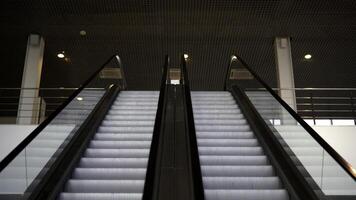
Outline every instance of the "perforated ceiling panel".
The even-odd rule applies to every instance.
[[[179,55],[186,51],[190,57],[188,68],[193,89],[222,89],[228,61],[232,54],[237,53],[243,58],[272,86],[276,86],[275,63],[273,44],[274,36],[291,36],[297,87],[349,87],[356,86],[356,61],[355,57],[356,35],[356,1],[352,0],[334,1],[336,0],[300,1],[285,0],[277,1],[258,1],[214,0],[202,1],[180,0],[165,1],[113,0],[7,0],[0,3],[0,16],[2,47],[0,58],[1,70],[1,85],[19,85],[23,63],[27,35],[32,32],[40,33],[45,37],[46,43],[42,83],[42,87],[77,86],[93,72],[109,57],[116,52],[120,55],[124,66],[129,89],[158,89],[165,53],[171,56],[173,66],[179,66]],[[56,54],[64,50],[70,59],[69,63],[58,59]],[[305,53],[310,53],[314,56],[310,63],[302,60]],[[80,36],[79,30],[86,30],[87,36]],[[6,72],[11,72],[12,76],[6,76]]]

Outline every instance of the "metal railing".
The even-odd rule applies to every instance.
[[[7,124],[11,123],[32,124],[39,124],[48,116],[70,96],[77,88],[0,88],[0,124],[6,123]]]
[[[37,124],[41,123],[44,119],[57,109],[62,103],[66,101],[71,94],[79,88],[68,88],[60,87],[58,88],[0,88],[0,124],[11,124],[15,123],[28,124]],[[87,88],[90,90],[96,90],[100,88]]]
[[[297,113],[304,119],[308,120],[313,120],[314,125],[316,125],[315,121],[321,119],[325,119],[330,120],[332,125],[333,120],[353,120],[354,125],[356,125],[356,88],[272,88],[275,92],[286,91],[291,91],[295,92],[296,96],[296,103]],[[261,88],[256,88],[253,90],[264,90]]]

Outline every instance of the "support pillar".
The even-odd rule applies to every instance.
[[[43,38],[39,35],[35,34],[31,34],[28,38],[26,54],[24,65],[22,80],[18,111],[17,120],[17,124],[37,124],[39,120],[40,116],[41,100],[39,96],[39,91],[41,76],[43,60],[44,46],[45,43]]]
[[[294,78],[292,59],[291,48],[290,38],[288,37],[277,37],[275,40],[275,53],[277,68],[276,72],[277,70],[278,87],[281,89],[279,95],[280,93],[281,98],[292,108],[296,111],[296,101]]]

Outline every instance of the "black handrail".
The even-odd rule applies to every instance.
[[[239,56],[235,55],[237,59],[235,60],[240,62],[254,77],[279,103],[288,111],[290,115],[292,115],[295,120],[312,136],[329,154],[332,158],[336,160],[347,173],[356,181],[356,170],[352,168],[354,167],[349,163],[338,153],[316,132],[285,102],[263,79],[242,60]],[[230,63],[232,63],[231,60]]]
[[[188,130],[190,147],[192,167],[194,193],[195,199],[203,200],[205,199],[204,195],[204,191],[202,179],[202,175],[201,171],[200,164],[198,149],[196,133],[192,105],[191,97],[189,80],[187,71],[186,66],[186,60],[182,54],[181,61],[181,79],[180,81],[183,86],[184,90],[185,104],[188,126]]]
[[[154,182],[156,169],[156,164],[158,149],[159,138],[160,136],[162,124],[162,118],[164,111],[164,100],[167,87],[167,73],[169,65],[170,59],[168,55],[166,55],[165,59],[165,63],[163,68],[163,72],[161,80],[160,90],[158,104],[153,132],[148,162],[146,174],[146,178],[144,186],[143,198],[141,199],[145,200],[149,200],[153,199],[154,186]]]
[[[106,61],[102,64],[100,68],[93,73],[79,88],[73,92],[67,100],[62,104],[47,118],[35,129],[6,156],[0,163],[0,174],[2,171],[11,161],[17,157],[19,153],[20,153],[30,144],[32,140],[36,138],[48,124],[50,124],[53,119],[75,98],[85,87],[89,84],[112,59],[118,55],[113,55]]]
[[[231,71],[232,65],[233,62],[235,58],[233,57],[235,56],[232,56],[228,65],[228,66],[225,77],[223,89],[225,92],[227,89],[227,83],[229,79]]]
[[[127,87],[126,77],[124,71],[123,66],[121,62],[121,58],[117,55],[115,56],[117,61],[118,62],[121,75],[122,83],[122,88],[124,91]]]

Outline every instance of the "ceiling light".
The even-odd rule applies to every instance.
[[[58,53],[57,56],[59,58],[64,58],[65,57],[64,53]]]
[[[308,60],[312,58],[312,55],[311,54],[307,54],[303,57]]]
[[[79,32],[81,36],[84,36],[88,33],[84,30],[82,30]]]
[[[78,97],[76,98],[78,101],[82,101],[84,99],[82,97]]]
[[[187,59],[189,58],[189,55],[188,54],[184,54],[184,58]]]

